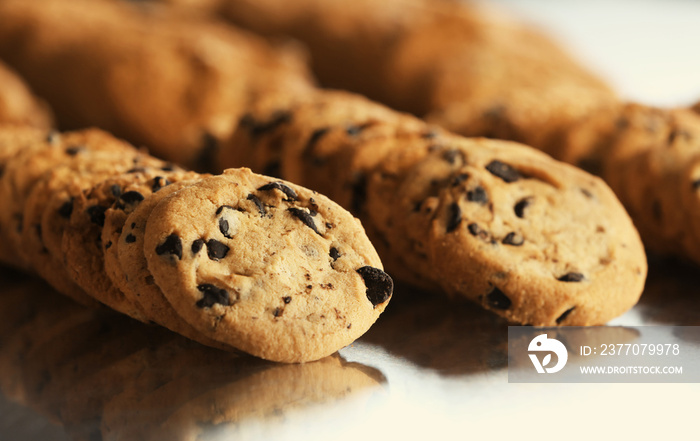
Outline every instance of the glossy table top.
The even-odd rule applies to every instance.
[[[676,421],[671,429],[692,423],[692,408],[680,404],[700,390],[697,384],[508,384],[507,365],[507,323],[467,302],[452,301],[399,286],[392,304],[375,326],[355,344],[326,359],[302,365],[283,365],[207,348],[155,327],[147,326],[108,311],[90,311],[63,298],[38,281],[6,271],[0,274],[0,391],[0,440],[80,440],[359,439],[452,437],[469,427],[470,433],[487,432],[497,426],[500,433],[516,433],[543,413],[556,418],[550,423],[556,428],[595,418],[596,424],[637,421],[624,432],[651,433],[639,422],[652,415],[655,421]],[[655,262],[640,304],[611,323],[621,325],[700,325],[700,292],[697,269],[674,262]],[[579,429],[594,434],[601,427],[590,425]]]

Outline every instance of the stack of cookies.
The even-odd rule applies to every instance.
[[[323,85],[357,91],[399,110],[407,110],[457,134],[519,141],[537,148],[554,157],[601,176],[610,185],[632,217],[648,250],[658,254],[676,256],[700,262],[700,116],[685,108],[663,109],[621,101],[605,83],[570,58],[555,42],[500,10],[473,3],[438,0],[384,0],[380,8],[371,0],[336,1],[298,0],[292,4],[283,0],[163,0],[159,1],[221,17],[232,23],[274,39],[289,36],[303,42],[310,50],[313,69]]]
[[[634,225],[610,188],[600,179],[524,145],[503,141],[461,137],[353,94],[315,88],[298,47],[286,43],[273,47],[261,38],[182,9],[107,0],[1,0],[0,5],[0,52],[52,106],[61,128],[97,126],[152,150],[157,159],[97,129],[57,134],[31,129],[7,129],[0,132],[0,157],[5,170],[0,187],[7,208],[0,218],[0,232],[8,238],[3,260],[39,273],[60,291],[85,304],[101,303],[136,319],[159,324],[210,346],[239,349],[270,360],[293,362],[313,360],[329,354],[362,335],[377,318],[392,295],[393,281],[383,270],[375,246],[392,276],[423,289],[467,297],[510,322],[540,326],[602,324],[632,307],[641,295],[647,270],[643,246]],[[582,77],[581,84],[600,91],[601,102],[608,102],[609,91],[596,82]],[[556,77],[577,76],[562,55]],[[541,135],[562,134],[558,122]],[[400,2],[396,0],[379,9],[389,14]],[[405,73],[415,80],[423,70],[413,67]],[[564,125],[568,128],[582,113],[572,112]],[[218,174],[203,176],[180,167]],[[507,48],[507,41],[485,32]],[[532,126],[547,125],[547,117]]]
[[[298,186],[241,169],[231,169],[218,176],[196,174],[147,155],[101,131],[89,130],[62,134],[11,128],[0,131],[3,173],[0,188],[5,207],[0,223],[7,246],[3,251],[2,260],[37,272],[59,291],[86,305],[103,304],[140,321],[157,323],[207,345],[240,350],[274,361],[295,362],[314,360],[333,353],[362,335],[382,312],[392,294],[393,284],[358,221],[328,198]]]

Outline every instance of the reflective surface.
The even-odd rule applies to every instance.
[[[0,440],[254,440],[495,439],[510,437],[521,439],[684,439],[696,437],[698,384],[509,384],[507,372],[507,324],[472,305],[398,287],[393,300],[376,325],[355,344],[326,359],[305,365],[279,365],[208,349],[161,330],[105,312],[88,311],[72,304],[37,281],[0,269]],[[698,58],[681,49],[694,41],[687,32],[697,31],[700,3],[678,0],[666,2],[636,1],[551,2],[528,0],[502,0],[505,6],[517,6],[525,16],[552,29],[617,85],[626,96],[662,104],[674,104],[698,99]],[[653,261],[642,302],[611,325],[700,325],[700,269],[675,262]],[[663,44],[663,50],[649,51],[675,35],[678,44]],[[669,336],[683,342],[683,334]],[[617,32],[623,19],[625,32]]]
[[[34,279],[5,271],[0,273],[0,440],[193,440],[254,439],[377,439],[399,435],[405,439],[456,436],[468,426],[471,434],[498,426],[500,432],[519,434],[517,429],[542,412],[556,417],[553,426],[572,424],[583,416],[611,422],[620,417],[637,421],[645,415],[675,420],[673,430],[692,424],[692,407],[683,407],[683,401],[700,391],[698,385],[509,384],[507,373],[507,323],[468,303],[448,300],[399,286],[390,307],[368,334],[336,355],[305,365],[282,365],[204,347],[158,328],[146,326],[108,311],[92,311],[71,303]],[[612,323],[622,325],[663,324],[700,325],[700,289],[697,269],[674,262],[653,262],[647,289],[639,305]],[[645,434],[649,431],[637,424],[636,429]],[[683,342],[683,334],[669,337]]]

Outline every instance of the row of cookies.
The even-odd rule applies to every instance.
[[[474,3],[439,0],[387,0],[380,6],[370,0],[329,2],[322,0],[303,0],[291,3],[280,0],[158,0],[181,7],[216,15],[237,25],[275,39],[290,37],[303,42],[310,51],[312,68],[322,84],[360,92],[400,110],[408,110],[451,131],[468,136],[484,136],[522,142],[603,177],[623,203],[639,229],[647,249],[656,253],[680,256],[700,262],[700,172],[695,171],[700,167],[700,117],[683,108],[663,109],[620,101],[614,92],[598,78],[572,60],[554,41],[503,12]]]
[[[231,169],[218,176],[198,175],[152,157],[98,129],[60,133],[13,127],[0,130],[0,148],[4,173],[0,179],[0,194],[4,205],[0,222],[7,247],[1,261],[35,271],[61,292],[86,305],[103,304],[140,321],[157,323],[210,346],[239,349],[266,359],[289,362],[319,359],[354,341],[368,329],[384,309],[394,287],[359,222],[327,197],[298,186],[252,173],[247,169]],[[310,228],[315,221],[321,228]]]
[[[560,159],[565,157],[560,137],[578,120],[617,100],[616,94],[602,81],[577,63],[551,38],[504,11],[483,3],[443,0],[385,0],[379,5],[373,0],[300,0],[293,2],[281,0],[152,0],[157,3],[167,3],[183,9],[217,16],[233,24],[274,40],[290,38],[303,42],[310,55],[310,66],[322,85],[357,92],[397,110],[410,112],[464,136],[484,136],[515,141],[536,147]]]
[[[294,89],[283,85],[304,83],[304,76],[294,69],[276,73],[293,78],[248,89],[244,103],[231,104],[231,113],[216,115],[227,127],[228,136],[217,137],[207,131],[212,114],[194,115],[189,123],[163,125],[172,111],[171,98],[163,99],[164,88],[129,87],[129,83],[167,85],[169,77],[183,78],[182,87],[171,91],[175,97],[182,91],[197,91],[199,100],[214,102],[221,99],[220,90],[210,84],[208,75],[192,75],[192,60],[203,59],[211,48],[198,38],[202,29],[223,29],[219,23],[195,18],[202,28],[180,27],[176,13],[153,5],[136,5],[107,1],[90,2],[90,15],[107,25],[93,28],[84,18],[85,0],[26,2],[6,0],[0,3],[0,21],[5,17],[7,38],[23,43],[16,46],[0,45],[0,54],[13,62],[30,79],[41,76],[35,87],[75,92],[56,103],[57,117],[81,115],[82,125],[101,124],[101,118],[159,128],[172,136],[186,138],[186,127],[194,127],[208,141],[177,150],[157,149],[158,154],[171,160],[191,162],[216,173],[229,166],[247,166],[266,174],[280,176],[326,193],[361,219],[392,275],[423,287],[467,297],[513,322],[538,325],[603,323],[634,305],[642,291],[647,263],[636,230],[609,188],[598,179],[521,145],[480,139],[470,140],[434,130],[422,121],[351,94],[314,90],[309,83]],[[120,84],[120,94],[146,106],[150,112],[127,113],[109,94],[99,93],[108,87],[112,77],[91,74],[147,62],[122,33],[137,30],[140,44],[172,59],[168,67],[128,70],[130,80]],[[224,79],[249,84],[258,71],[246,65],[232,66],[222,63],[211,67]],[[65,26],[82,37],[78,46],[56,37],[45,60],[29,55],[46,50],[41,35],[65,33]],[[262,42],[249,35],[246,40],[217,40],[218,45],[229,45],[229,51],[254,51]],[[319,236],[329,227],[302,212],[298,217]],[[90,80],[92,113],[83,112],[79,91]],[[189,47],[185,55],[173,49],[173,41],[200,41],[201,45]],[[123,137],[134,133],[130,126],[105,123]],[[47,78],[43,73],[48,65],[58,75]]]
[[[0,282],[4,288],[0,295],[0,392],[11,400],[33,409],[53,422],[61,424],[73,440],[190,440],[222,433],[233,435],[256,423],[258,418],[265,418],[266,425],[273,426],[296,410],[324,404],[379,387],[385,380],[381,373],[369,367],[345,361],[337,354],[312,363],[282,365],[231,352],[226,353],[205,347],[158,328],[141,324],[104,310],[89,310],[67,300],[39,281],[18,278],[0,271]]]

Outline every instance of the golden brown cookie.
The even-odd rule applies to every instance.
[[[202,148],[208,148],[212,141],[229,135],[250,100],[261,89],[277,88],[288,93],[308,88],[310,81],[304,65],[296,50],[286,47],[273,48],[256,37],[214,21],[195,18],[152,5],[102,0],[44,0],[40,2],[10,0],[0,3],[0,56],[24,76],[30,85],[51,104],[61,127],[67,129],[95,126],[105,129],[138,145],[146,145],[157,155],[168,156],[182,164],[192,165],[192,160]]]
[[[52,124],[52,115],[46,104],[38,98],[34,96],[22,79],[10,68],[0,61],[0,124],[7,125],[25,125],[45,130],[50,128]]]
[[[224,166],[235,160],[250,160],[250,167],[265,168],[265,155],[245,156],[239,152],[278,151],[279,169],[283,177],[326,192],[360,218],[380,252],[391,275],[426,288],[468,297],[513,322],[538,325],[584,325],[604,323],[634,305],[641,294],[646,273],[646,258],[637,233],[625,210],[607,186],[598,178],[519,144],[482,139],[464,139],[435,129],[410,116],[398,114],[358,96],[341,92],[320,92],[293,102],[288,108],[286,122],[253,137],[245,124],[240,125],[230,143],[222,145],[219,163]],[[285,109],[269,105],[267,112],[258,111],[256,118],[265,122]]]
[[[149,270],[175,311],[204,335],[265,359],[288,362],[302,362],[321,358],[352,342],[366,331],[384,309],[393,291],[393,281],[381,269],[381,263],[358,221],[337,205],[322,195],[289,183],[254,174],[246,169],[232,169],[219,176],[210,177],[165,197],[152,211],[146,225],[144,248]]]

